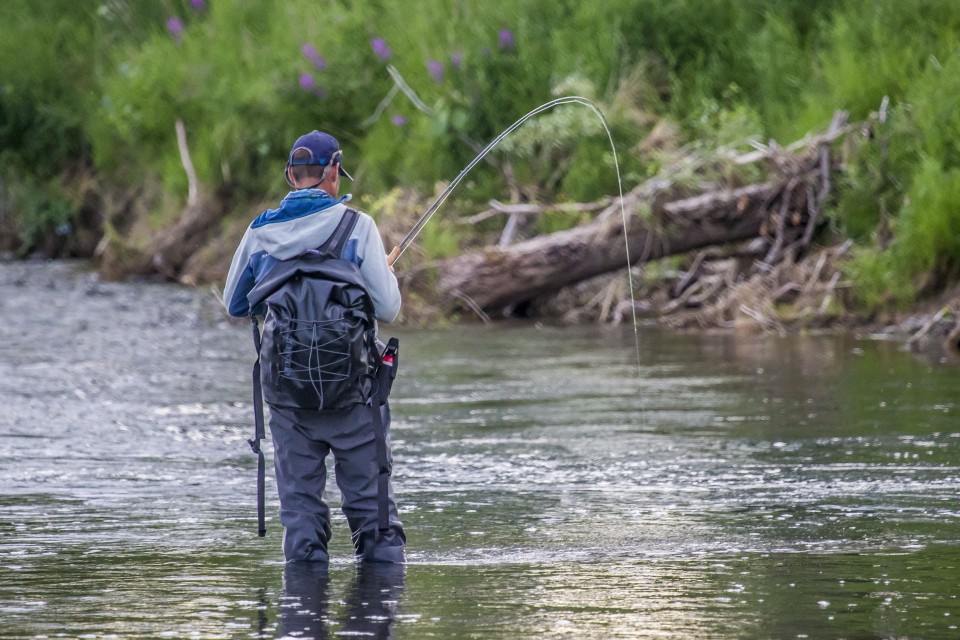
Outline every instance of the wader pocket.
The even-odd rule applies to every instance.
[[[397,374],[399,364],[398,339],[394,337],[389,340],[382,354],[381,358],[382,362],[376,371],[377,391],[381,405],[385,404],[391,392],[394,380]]]

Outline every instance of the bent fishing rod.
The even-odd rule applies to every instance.
[[[427,209],[399,244],[395,246],[387,257],[387,263],[391,267],[416,238],[450,194],[470,171],[501,141],[531,118],[543,112],[565,104],[579,104],[587,107],[597,115],[606,133],[612,150],[617,179],[621,215],[624,228],[624,239],[627,262],[628,285],[631,298],[631,307],[637,363],[637,371],[640,375],[640,354],[639,335],[636,314],[636,306],[633,302],[633,279],[631,269],[632,262],[627,231],[627,221],[623,198],[623,189],[618,157],[612,135],[606,119],[598,106],[589,99],[579,96],[566,96],[552,100],[537,107],[520,118],[496,137],[464,168]]]
[[[561,105],[575,103],[588,107],[599,117],[607,133],[613,152],[617,173],[618,186],[620,191],[622,209],[622,190],[618,160],[611,133],[601,110],[589,99],[579,96],[564,96],[550,101],[532,110],[519,119],[501,133],[484,148],[456,177],[443,191],[429,207],[399,244],[395,246],[387,257],[387,261],[390,266],[402,255],[465,176],[495,147],[507,136],[522,125],[533,116]]]

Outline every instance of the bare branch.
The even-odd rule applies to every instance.
[[[184,125],[182,120],[178,118],[175,123],[176,136],[181,160],[188,179],[188,206],[192,207],[196,205],[198,197],[198,184],[196,172],[189,153]]]

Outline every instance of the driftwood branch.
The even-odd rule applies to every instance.
[[[771,187],[759,187],[711,199],[715,206],[696,215],[671,215],[660,202],[644,202],[641,187],[625,195],[622,204],[626,220],[620,215],[621,202],[616,201],[607,206],[595,221],[570,230],[542,236],[507,247],[493,248],[444,261],[439,268],[441,293],[447,297],[454,291],[465,293],[483,309],[492,309],[522,302],[531,298],[606,272],[623,268],[628,262],[635,263],[641,254],[648,260],[712,245],[748,239],[757,235],[766,217],[759,205],[768,198]],[[652,206],[650,218],[641,220],[641,212]]]
[[[609,197],[599,201],[591,203],[526,204],[506,204],[492,199],[487,210],[463,219],[463,223],[476,224],[485,220],[501,215],[513,216],[518,215],[535,215],[552,212],[564,212],[591,213],[599,211],[608,206],[610,202]]]
[[[185,128],[182,119],[177,118],[175,125],[176,135],[180,157],[188,179],[188,197],[187,204],[191,207],[196,206],[198,197],[198,182],[196,172],[192,162],[187,143]]]

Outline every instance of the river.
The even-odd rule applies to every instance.
[[[329,569],[284,566],[274,484],[268,477],[268,535],[255,536],[255,458],[245,441],[253,434],[249,384],[252,349],[249,324],[226,320],[211,293],[167,285],[102,283],[79,262],[0,263],[0,443],[0,638],[246,638],[363,636],[405,638],[960,638],[960,370],[918,360],[891,342],[834,336],[702,335],[640,328],[638,363],[632,328],[508,326],[399,331],[403,363],[392,401],[396,494],[408,536],[408,566],[355,567],[345,520],[336,508]],[[328,499],[340,504],[334,484]]]

